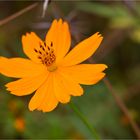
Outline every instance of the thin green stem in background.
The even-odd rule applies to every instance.
[[[92,134],[94,139],[100,139],[99,136],[96,131],[95,128],[92,127],[84,116],[79,110],[77,106],[73,103],[72,102],[70,103],[69,104],[72,109],[81,120]]]

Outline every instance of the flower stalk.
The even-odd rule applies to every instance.
[[[70,102],[69,104],[71,108],[81,120],[85,125],[91,133],[94,139],[99,140],[100,138],[97,132],[96,133],[96,129],[92,126],[90,124],[83,114],[82,113],[74,103]]]

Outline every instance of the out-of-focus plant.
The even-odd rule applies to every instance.
[[[130,29],[130,33],[129,35],[131,38],[132,39],[137,42],[140,43],[140,17],[139,19],[140,13],[140,9],[139,11],[140,6],[138,6],[138,5],[134,7],[136,14],[132,13],[126,6],[120,3],[114,4],[106,4],[91,2],[83,2],[83,4],[77,4],[77,8],[83,11],[88,12],[99,15],[100,16],[109,19],[109,24],[107,25],[111,28],[128,29],[126,28]]]

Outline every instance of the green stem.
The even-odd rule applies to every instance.
[[[95,129],[96,128],[91,127],[89,123],[84,116],[79,110],[77,106],[73,103],[72,102],[70,103],[69,104],[72,109],[77,115],[86,126],[92,134],[94,139],[99,140],[100,139]]]

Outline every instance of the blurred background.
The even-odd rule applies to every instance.
[[[22,51],[21,36],[27,32],[35,31],[43,40],[51,23],[54,18],[62,18],[69,22],[72,36],[72,47],[80,41],[88,37],[96,32],[99,32],[105,37],[99,49],[86,63],[104,63],[109,66],[106,71],[109,84],[109,86],[104,80],[95,85],[91,86],[83,86],[85,90],[85,94],[80,97],[72,97],[72,102],[74,102],[89,122],[92,127],[93,125],[102,139],[115,139],[124,138],[135,139],[139,137],[140,132],[137,127],[140,127],[140,2],[135,0],[121,0],[117,1],[91,0],[93,1],[85,0],[74,1],[68,0],[61,1],[52,0],[49,3],[45,12],[45,16],[42,16],[44,1],[0,1],[0,56],[11,57],[26,57]],[[0,139],[9,138],[15,139],[22,138],[22,139],[29,138],[33,139],[46,138],[57,139],[55,138],[66,139],[85,139],[92,138],[92,136],[88,129],[72,110],[68,104],[64,105],[60,104],[55,110],[49,113],[43,113],[38,111],[30,112],[28,109],[28,102],[32,96],[19,97],[9,94],[4,87],[5,84],[15,79],[10,78],[0,75]],[[114,93],[112,94],[112,88]]]

